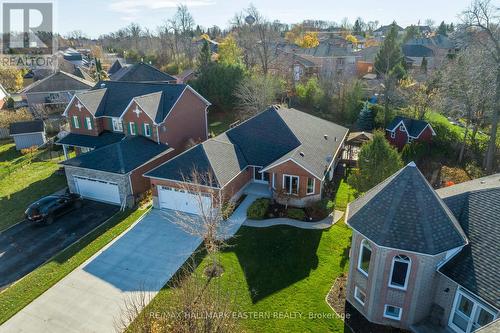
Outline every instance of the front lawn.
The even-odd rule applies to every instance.
[[[127,211],[118,213],[94,230],[58,254],[49,261],[0,293],[0,325],[26,306],[89,258],[122,233],[134,223],[138,218],[144,214],[147,210],[137,210],[135,211]]]
[[[351,230],[341,221],[327,230],[307,230],[284,226],[277,226],[269,228],[256,228],[242,227],[232,240],[230,245],[219,257],[225,271],[219,279],[223,288],[227,288],[234,292],[239,308],[239,315],[249,317],[239,321],[243,331],[250,332],[344,332],[344,323],[335,316],[325,300],[326,295],[337,277],[348,270],[348,258]],[[171,294],[169,288],[165,286],[141,314],[148,316],[153,312],[163,312]],[[196,269],[199,274],[209,262],[206,257]],[[128,330],[134,331],[133,324]]]
[[[335,199],[335,209],[343,211],[345,211],[349,202],[353,201],[356,197],[355,195],[356,193],[355,189],[350,186],[347,182],[346,179],[343,178],[338,180],[339,182],[338,188],[336,192]]]
[[[67,186],[65,176],[54,173],[59,167],[58,163],[62,158],[59,157],[50,159],[46,159],[46,152],[42,151],[34,154],[30,161],[30,155],[23,155],[15,149],[15,145],[10,141],[0,141],[0,210],[2,217],[0,220],[0,230],[4,229],[22,220],[24,211],[29,204],[43,196],[50,194]]]

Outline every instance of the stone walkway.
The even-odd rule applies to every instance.
[[[326,229],[330,227],[341,219],[344,214],[345,213],[341,211],[335,210],[333,214],[329,215],[328,217],[323,220],[316,222],[303,222],[288,218],[280,218],[261,220],[253,220],[247,219],[243,224],[243,226],[260,228],[269,227],[277,225],[286,225],[304,229],[314,229],[318,230],[322,229]]]

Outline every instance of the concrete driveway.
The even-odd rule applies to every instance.
[[[0,332],[49,332],[54,333],[65,332],[116,332],[116,321],[120,319],[125,301],[144,291],[152,298],[201,244],[202,240],[183,231],[171,219],[181,218],[173,211],[153,209],[118,238],[103,249],[22,310],[0,327]],[[244,213],[255,198],[249,195],[241,204],[230,219],[226,221],[223,229],[224,237],[227,238],[234,234],[245,220]]]
[[[84,200],[82,207],[71,212],[57,219],[53,224],[46,226],[37,226],[25,220],[0,233],[0,290],[24,276],[42,264],[60,251],[76,241],[108,219],[118,211],[120,207],[92,201]]]

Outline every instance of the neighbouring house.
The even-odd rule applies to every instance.
[[[189,187],[194,169],[203,175],[211,173],[212,177],[201,177],[204,179],[211,179],[213,183],[199,184],[218,192],[224,202],[237,200],[243,193],[252,193],[264,197],[276,197],[277,191],[286,193],[290,199],[288,204],[296,206],[304,206],[321,199],[324,182],[332,179],[335,168],[342,154],[343,144],[349,130],[341,126],[297,110],[275,107],[270,108],[218,136],[195,146],[144,175],[152,180],[154,207],[181,210],[191,213],[197,213],[199,208],[196,203],[195,194],[183,191],[182,188]],[[216,203],[207,202],[208,206]]]
[[[117,58],[110,67],[107,72],[109,76],[113,75],[115,73],[120,70],[120,69],[124,67],[124,64],[122,60]]]
[[[195,79],[196,77],[196,71],[193,69],[185,69],[184,71],[174,77],[178,78],[177,79],[177,83],[186,84],[188,84],[189,81]]]
[[[427,121],[397,116],[393,120],[386,128],[386,137],[389,141],[392,144],[400,150],[402,150],[405,145],[414,141],[429,143],[432,141],[432,137],[436,135],[435,131]]]
[[[21,91],[21,95],[26,99],[28,106],[32,109],[36,108],[37,105],[47,106],[52,108],[65,107],[71,99],[75,93],[89,90],[91,88],[95,85],[95,82],[85,80],[80,77],[62,71],[58,71],[40,80],[34,82],[26,87]]]
[[[133,82],[158,82],[177,83],[177,79],[169,74],[163,72],[148,64],[140,62],[132,65],[124,65],[110,76],[110,81]]]
[[[35,120],[31,121],[27,121],[12,123],[10,125],[9,132],[10,136],[14,139],[17,150],[33,147],[33,146],[37,147],[45,144],[47,140],[46,137],[44,124],[42,120]]]
[[[363,145],[373,140],[373,135],[372,133],[361,131],[363,132],[350,132],[345,143],[345,147],[342,159],[347,163],[351,165],[356,165],[358,160],[358,156],[362,146]]]
[[[500,234],[500,174],[495,175],[440,189],[435,191],[413,162],[347,205],[346,222],[353,230],[350,254],[350,264],[347,286],[347,301],[370,322],[410,330],[417,333],[438,332],[470,333],[492,322],[500,316],[500,276],[497,271],[500,266],[500,245],[498,241]]]
[[[314,77],[318,77],[319,71],[319,66],[312,61],[305,58],[297,54],[277,50],[275,58],[274,56],[269,64],[269,72],[273,75],[278,75],[284,78],[289,82],[297,83],[302,82]]]
[[[62,145],[67,158],[69,149],[75,149],[77,156],[63,162],[70,192],[92,199],[116,204],[131,205],[139,195],[150,187],[150,181],[143,177],[144,173],[183,151],[190,145],[206,140],[208,136],[207,121],[207,108],[211,104],[189,86],[180,84],[101,81],[90,91],[75,94],[64,113],[70,125],[70,132],[56,143]]]
[[[403,46],[403,52],[410,65],[414,67],[420,67],[423,59],[425,56],[427,63],[427,70],[430,71],[440,68],[447,59],[457,53],[459,49],[457,45],[453,40],[446,36],[438,34],[430,37],[425,37],[413,38],[407,41]]]
[[[423,45],[406,44],[402,46],[402,50],[405,60],[409,67],[421,68],[423,59],[426,59],[427,63],[427,69],[434,69],[434,51],[430,48]]]
[[[375,37],[384,37],[388,34],[392,27],[392,24],[388,25],[382,26],[372,32]],[[396,28],[398,33],[398,36],[403,35],[405,31],[402,27],[396,24]]]
[[[374,73],[375,71],[374,65],[376,56],[380,49],[380,46],[371,46],[363,48],[355,53],[356,57],[356,73],[358,77],[362,77],[367,74]]]

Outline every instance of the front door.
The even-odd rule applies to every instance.
[[[264,183],[269,183],[270,176],[268,172],[260,172],[262,169],[262,167],[254,167],[254,173],[253,178],[255,182]]]
[[[451,314],[449,326],[456,332],[461,333],[470,333],[491,322],[494,320],[494,314],[478,301],[471,296],[459,290],[458,289],[453,310]]]

